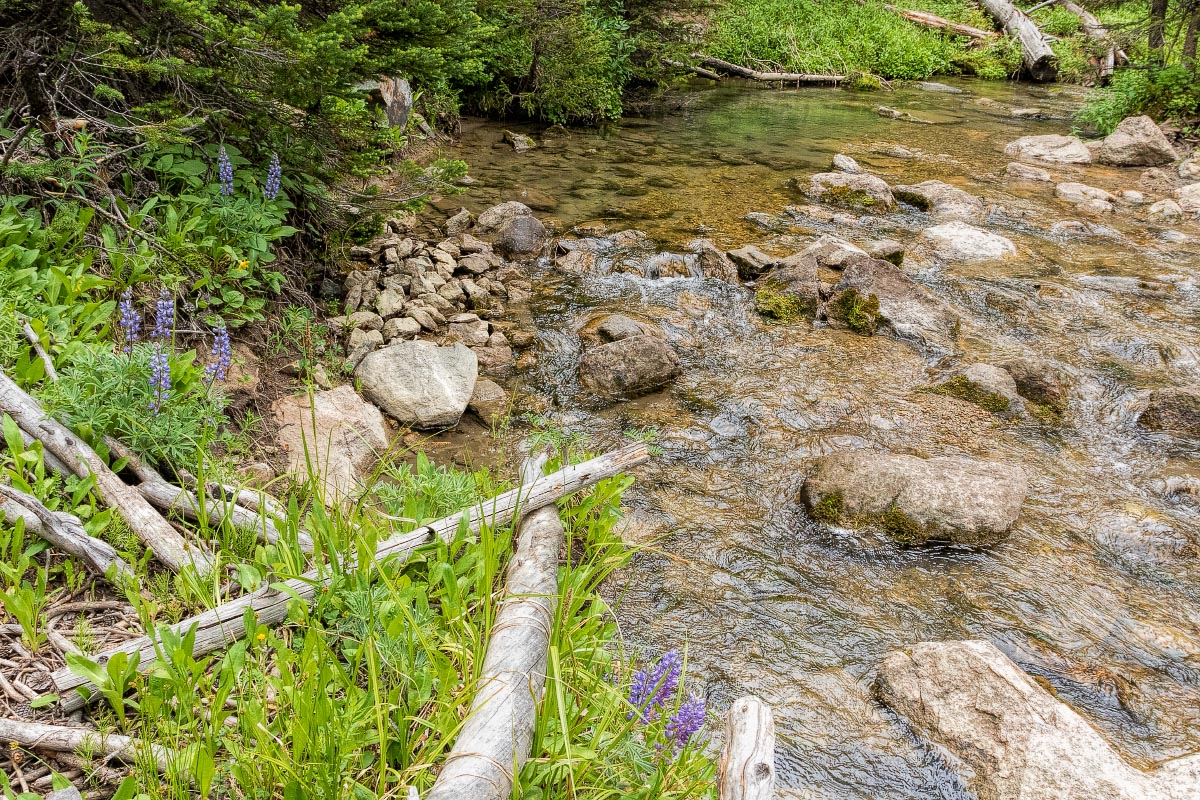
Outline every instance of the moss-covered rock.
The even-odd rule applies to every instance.
[[[985,390],[964,375],[960,374],[953,376],[943,383],[929,388],[932,393],[953,397],[978,405],[986,410],[996,413],[1007,412],[1010,408],[1011,403],[1009,399],[1000,394]]]
[[[864,297],[852,288],[847,288],[834,297],[827,307],[827,314],[830,320],[843,323],[851,330],[862,335],[873,335],[878,328],[881,317],[879,312],[880,306],[878,297],[874,293]]]
[[[788,291],[781,284],[774,282],[767,282],[755,290],[755,307],[759,314],[769,320],[781,323],[789,323],[812,317],[815,310],[810,299]]]

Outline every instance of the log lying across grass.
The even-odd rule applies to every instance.
[[[1057,58],[1042,32],[1031,18],[1008,0],[981,0],[983,7],[1004,29],[1009,35],[1017,39],[1022,48],[1024,68],[1033,81],[1043,82],[1053,81],[1057,75]]]
[[[705,66],[717,71],[756,81],[765,82],[824,84],[836,84],[845,80],[845,75],[780,72],[763,72],[739,65],[713,57],[702,54],[692,54],[692,57]]]
[[[1069,0],[1058,0],[1059,5],[1079,18],[1085,34],[1094,41],[1107,47],[1100,64],[1100,80],[1105,83],[1112,76],[1116,63],[1128,63],[1128,57],[1124,51],[1116,48],[1110,35],[1098,18],[1081,6]]]
[[[190,543],[133,488],[124,483],[104,462],[95,451],[63,425],[46,414],[38,403],[5,374],[0,373],[0,413],[6,413],[27,433],[43,443],[45,449],[81,478],[94,476],[96,493],[106,505],[112,508],[125,519],[131,529],[162,563],[175,571],[191,565],[202,575],[211,572],[213,565],[211,557],[197,546]]]
[[[375,555],[377,561],[392,557],[408,558],[412,552],[435,537],[449,541],[464,522],[473,531],[485,524],[494,527],[508,523],[516,516],[547,506],[577,491],[643,463],[650,458],[646,444],[635,444],[563,469],[481,503],[478,507],[460,512],[407,533],[394,536],[378,544]],[[249,608],[258,624],[275,625],[287,620],[289,603],[296,599],[310,605],[318,590],[330,582],[329,566],[322,565],[278,586],[267,586],[170,626],[179,635],[196,628],[193,656],[198,657],[232,644],[245,636],[244,613]],[[53,673],[51,691],[60,695],[61,706],[68,711],[80,708],[87,702],[75,689],[85,686],[95,698],[95,688],[85,679],[64,668]],[[117,652],[140,653],[139,669],[146,671],[153,667],[157,658],[154,641],[147,635],[93,656],[101,664]]]
[[[92,729],[76,728],[6,719],[0,719],[0,742],[16,744],[27,749],[63,753],[91,752],[106,759],[116,759],[133,764],[142,754],[149,754],[161,772],[166,772],[179,757],[163,746],[116,734],[104,734]]]
[[[919,26],[937,30],[942,30],[952,34],[968,37],[980,41],[985,41],[995,38],[999,35],[993,31],[987,31],[968,25],[950,20],[925,12],[901,8],[890,4],[885,4],[884,8],[899,14],[909,21]]]
[[[771,708],[756,697],[748,696],[736,700],[729,709],[725,737],[718,768],[718,800],[772,800],[775,777],[775,735]]]
[[[503,596],[493,627],[470,711],[435,783],[424,800],[505,800],[511,796],[515,776],[529,758],[536,724],[536,707],[544,688],[550,638],[557,597],[558,554],[564,538],[564,529],[556,506],[548,505],[527,515],[518,528],[515,550],[507,569]],[[527,462],[521,474],[527,486],[541,476],[545,457]]]

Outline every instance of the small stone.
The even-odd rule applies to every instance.
[[[467,209],[463,208],[446,220],[445,227],[446,233],[451,236],[463,233],[470,227],[472,220],[472,215]]]
[[[1080,183],[1068,182],[1058,184],[1055,188],[1055,196],[1069,203],[1076,204],[1082,203],[1088,200],[1101,200],[1109,203],[1114,202],[1116,198],[1106,191]]]
[[[480,371],[492,375],[504,375],[511,371],[515,361],[515,355],[511,348],[506,346],[496,347],[485,345],[472,348],[477,357]]]
[[[678,375],[680,368],[678,357],[663,340],[654,336],[642,335],[627,338],[589,349],[581,359],[579,367],[581,381],[589,391],[610,399],[628,399],[659,389]]]
[[[849,174],[837,172],[815,174],[811,177],[808,192],[810,196],[822,202],[845,206],[868,207],[886,211],[894,207],[895,200],[891,191],[886,182],[879,178],[868,174]]]
[[[1147,216],[1151,221],[1160,222],[1173,222],[1183,218],[1183,211],[1179,204],[1173,200],[1169,199],[1165,199],[1152,204],[1147,211]]]
[[[378,314],[370,311],[359,311],[347,316],[346,321],[346,327],[353,329],[362,329],[374,331],[378,331],[382,329],[384,321],[382,317]]]
[[[887,261],[896,265],[902,264],[905,254],[905,247],[900,243],[890,239],[886,239],[878,241],[872,242],[865,248],[867,253],[873,258]]]
[[[351,332],[347,346],[347,355],[346,360],[352,367],[357,365],[366,355],[380,347],[384,344],[384,338],[381,330],[371,330],[358,328]]]
[[[1015,245],[1006,238],[980,229],[958,220],[930,228],[922,231],[922,237],[932,242],[936,251],[945,258],[955,261],[974,261],[995,259],[1017,254]]]
[[[1200,216],[1200,182],[1182,187],[1176,191],[1176,200],[1183,213],[1194,216]]]
[[[260,461],[244,465],[238,468],[237,474],[241,480],[251,488],[260,489],[264,488],[276,479],[277,475],[274,467],[269,463]]]
[[[375,306],[378,312],[379,316],[385,319],[397,316],[403,312],[406,302],[406,298],[404,292],[389,288],[382,291],[376,299]]]
[[[531,209],[523,204],[515,201],[509,201],[489,208],[480,214],[476,222],[476,229],[483,233],[490,233],[498,230],[506,223],[515,217],[532,215]]]
[[[396,317],[385,322],[382,332],[386,342],[390,344],[398,340],[409,340],[416,337],[420,333],[422,326],[416,319],[409,317]]]
[[[866,172],[852,157],[842,154],[836,154],[832,160],[832,169],[836,172],[841,172],[849,174],[862,174]]]
[[[513,150],[518,153],[524,153],[536,148],[537,144],[532,138],[526,135],[506,130],[504,132],[504,141],[512,146]]]
[[[484,423],[490,426],[498,425],[508,418],[511,408],[511,403],[508,395],[501,386],[488,378],[479,378],[476,382],[474,390],[468,404],[468,409],[478,416]]]
[[[1117,193],[1118,198],[1125,203],[1132,205],[1143,205],[1146,201],[1145,195],[1141,192],[1136,190],[1122,190]]]
[[[450,321],[446,339],[447,343],[458,341],[470,347],[485,346],[489,341],[489,323],[477,318],[472,321],[456,322]]]
[[[1097,199],[1090,199],[1077,204],[1076,209],[1082,213],[1098,216],[1114,212],[1115,208],[1111,202]]]
[[[406,316],[417,322],[422,329],[431,332],[437,331],[438,325],[429,309],[421,307],[411,307],[406,311]]]
[[[1053,179],[1047,170],[1018,162],[1012,162],[1007,165],[1005,169],[1005,176],[1019,180],[1044,182],[1048,182]]]
[[[1181,434],[1190,438],[1200,439],[1200,386],[1193,386],[1153,390],[1149,395],[1145,408],[1139,416],[1137,423],[1148,430]]]
[[[526,330],[517,329],[509,332],[508,337],[512,346],[521,349],[526,349],[534,345],[537,340],[537,336],[535,332]]]
[[[739,276],[745,280],[753,279],[764,272],[768,266],[777,259],[768,255],[752,245],[747,245],[735,250],[729,251],[727,255],[732,262],[736,265]]]

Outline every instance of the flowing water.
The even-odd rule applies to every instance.
[[[656,430],[661,454],[638,472],[627,536],[651,546],[609,587],[626,640],[649,654],[686,646],[693,674],[717,710],[742,693],[755,693],[773,705],[778,726],[781,797],[891,799],[972,797],[951,766],[870,697],[874,671],[887,652],[923,640],[988,638],[1090,720],[1125,757],[1138,766],[1200,750],[1200,517],[1195,499],[1163,490],[1173,476],[1200,475],[1196,444],[1138,432],[1136,405],[1152,387],[1200,383],[1200,229],[1165,231],[1124,210],[1081,232],[1050,230],[1078,212],[1054,199],[1053,186],[1004,180],[1003,144],[1024,134],[1066,132],[1079,94],[1027,87],[963,83],[965,95],[906,90],[874,96],[827,89],[697,91],[686,110],[660,119],[627,120],[600,131],[524,129],[544,145],[520,156],[501,143],[501,126],[468,125],[456,153],[470,162],[476,183],[460,202],[477,210],[499,200],[523,198],[564,230],[586,223],[646,231],[655,250],[684,253],[686,241],[702,234],[729,248],[752,242],[773,253],[792,253],[818,233],[836,233],[860,244],[887,236],[911,244],[931,219],[911,208],[826,222],[784,214],[785,206],[805,203],[794,187],[843,151],[892,184],[940,178],[1000,206],[983,226],[1015,241],[1020,256],[981,264],[947,264],[912,250],[904,271],[953,305],[961,318],[960,352],[939,360],[882,334],[869,338],[804,322],[769,326],[755,314],[749,290],[698,277],[648,278],[646,243],[621,257],[642,269],[568,274],[541,263],[529,312],[538,334],[538,365],[521,378],[525,393],[551,399],[557,423],[590,434],[597,447],[617,444],[630,432]],[[1030,475],[1030,492],[1020,520],[1004,543],[985,549],[902,549],[876,537],[814,524],[798,505],[797,492],[813,457],[860,446],[1020,462]],[[609,310],[658,324],[681,358],[684,373],[668,390],[633,402],[596,406],[576,382],[581,324]],[[1072,377],[1070,408],[1060,429],[1005,421],[971,404],[921,391],[951,367],[1023,354],[1052,359]],[[1139,183],[1141,171],[1051,166],[1057,180],[1077,180],[1109,190],[1140,188],[1157,200],[1161,187]],[[935,124],[883,119],[873,110],[881,101]],[[884,145],[903,145],[922,157],[895,158]],[[1012,108],[1035,109],[1041,118],[1013,117]]]

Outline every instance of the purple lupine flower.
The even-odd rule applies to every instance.
[[[706,714],[706,704],[704,698],[698,694],[692,693],[680,706],[677,712],[669,718],[665,730],[667,737],[674,740],[674,748],[676,752],[682,749],[688,742],[704,725]]]
[[[151,339],[160,341],[169,340],[172,336],[175,319],[174,297],[164,287],[161,291],[155,306],[155,323],[150,334]]]
[[[635,710],[630,712],[627,718],[631,718],[637,713],[643,722],[657,718],[658,714],[656,709],[675,693],[682,670],[682,660],[677,650],[673,649],[664,654],[652,670],[639,670],[634,676],[629,699]]]
[[[281,184],[282,168],[277,154],[273,154],[272,158],[268,171],[263,193],[267,200],[275,200],[279,193],[281,188]]]
[[[131,353],[133,346],[137,341],[139,336],[142,322],[141,316],[134,308],[131,288],[126,288],[122,294],[119,304],[119,310],[120,314],[119,325],[122,331],[122,352]]]
[[[215,359],[205,367],[205,377],[207,382],[211,384],[215,381],[223,381],[227,376],[231,363],[231,344],[228,330],[224,322],[220,321],[217,326],[213,326],[214,340],[210,355]]]
[[[218,157],[218,176],[221,188],[222,195],[231,196],[234,194],[233,172],[233,167],[226,150],[224,146],[221,146]]]
[[[169,398],[169,394],[171,387],[171,380],[169,358],[168,352],[159,344],[152,355],[150,365],[150,385],[152,396],[149,409],[157,416]]]

